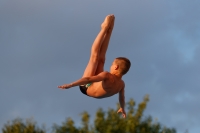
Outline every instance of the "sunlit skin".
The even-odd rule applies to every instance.
[[[81,79],[78,80],[71,83],[58,86],[58,88],[63,89],[68,89],[75,86],[78,86],[90,83],[93,83],[88,87],[87,91],[87,95],[91,97],[98,98],[104,98],[112,96],[118,93],[119,93],[119,102],[121,107],[120,108],[117,113],[121,113],[124,118],[126,117],[126,113],[124,109],[125,102],[124,91],[125,85],[123,79],[122,81],[122,76],[123,76],[119,71],[119,66],[115,63],[115,59],[113,62],[110,68],[110,72],[104,71],[104,65],[106,53],[114,25],[115,17],[114,15],[107,15],[104,21],[101,25],[101,29],[99,33],[94,41],[93,45],[92,45],[90,58],[87,66]]]

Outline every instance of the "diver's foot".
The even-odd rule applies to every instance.
[[[104,21],[101,25],[101,28],[104,29],[108,29],[110,27],[111,23],[114,18],[114,15],[110,15],[106,16],[106,17]]]
[[[112,32],[113,28],[114,28],[115,16],[113,14],[113,18],[107,32]]]

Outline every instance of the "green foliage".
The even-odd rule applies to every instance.
[[[53,132],[56,133],[79,133],[79,131],[74,125],[74,121],[70,118],[68,118],[64,123],[63,121],[62,126],[54,125],[53,128]]]
[[[7,122],[2,129],[2,133],[44,133],[46,132],[44,128],[45,127],[41,128],[37,127],[35,122],[31,119],[27,119],[25,123],[22,119],[18,118],[16,119],[15,119],[10,123],[11,122]]]
[[[147,96],[145,96],[142,102],[138,104],[137,110],[133,107],[136,105],[134,100],[130,98],[130,101],[126,103],[127,107],[127,116],[124,120],[121,115],[117,114],[117,110],[119,109],[119,104],[117,104],[117,108],[115,109],[108,109],[108,111],[107,112],[102,109],[97,110],[96,115],[94,121],[94,123],[90,125],[89,118],[90,120],[90,115],[86,112],[82,112],[82,123],[81,127],[76,127],[74,122],[71,118],[67,118],[65,122],[63,122],[61,126],[55,124],[52,128],[52,133],[176,133],[176,131],[174,128],[170,129],[163,126],[158,122],[153,120],[151,116],[145,117],[144,119],[143,114],[149,100],[148,94]],[[36,124],[32,122],[28,122],[24,123],[20,120],[14,120],[11,125],[10,123],[6,124],[3,129],[2,128],[3,133],[45,133],[45,130],[39,128],[34,125]]]
[[[142,102],[139,104],[137,109],[134,108],[135,104],[135,102],[132,98],[127,104],[128,111],[127,114],[127,118],[123,118],[118,114],[116,113],[119,106],[115,109],[117,110],[111,109],[109,109],[108,112],[105,112],[101,109],[98,110],[96,114],[96,117],[94,123],[94,128],[95,130],[91,132],[98,133],[176,133],[175,129],[171,129],[162,127],[161,124],[157,123],[158,122],[153,122],[152,118],[150,116],[146,118],[142,119],[143,113],[147,105],[147,103],[149,100],[148,94],[146,97],[145,95],[143,102]]]

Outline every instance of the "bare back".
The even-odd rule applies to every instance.
[[[87,95],[91,97],[98,98],[102,98],[109,97],[113,95],[118,93],[123,87],[124,89],[124,81],[120,78],[110,73],[109,72],[108,79],[104,80],[105,81],[96,82],[92,83],[91,86],[88,87],[87,91]]]

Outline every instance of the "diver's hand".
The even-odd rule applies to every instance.
[[[121,108],[116,112],[118,113],[122,113],[123,118],[127,117],[126,116],[126,113],[124,109],[122,108]]]
[[[58,86],[58,88],[63,89],[67,89],[72,87],[72,84],[63,84],[65,85]]]

